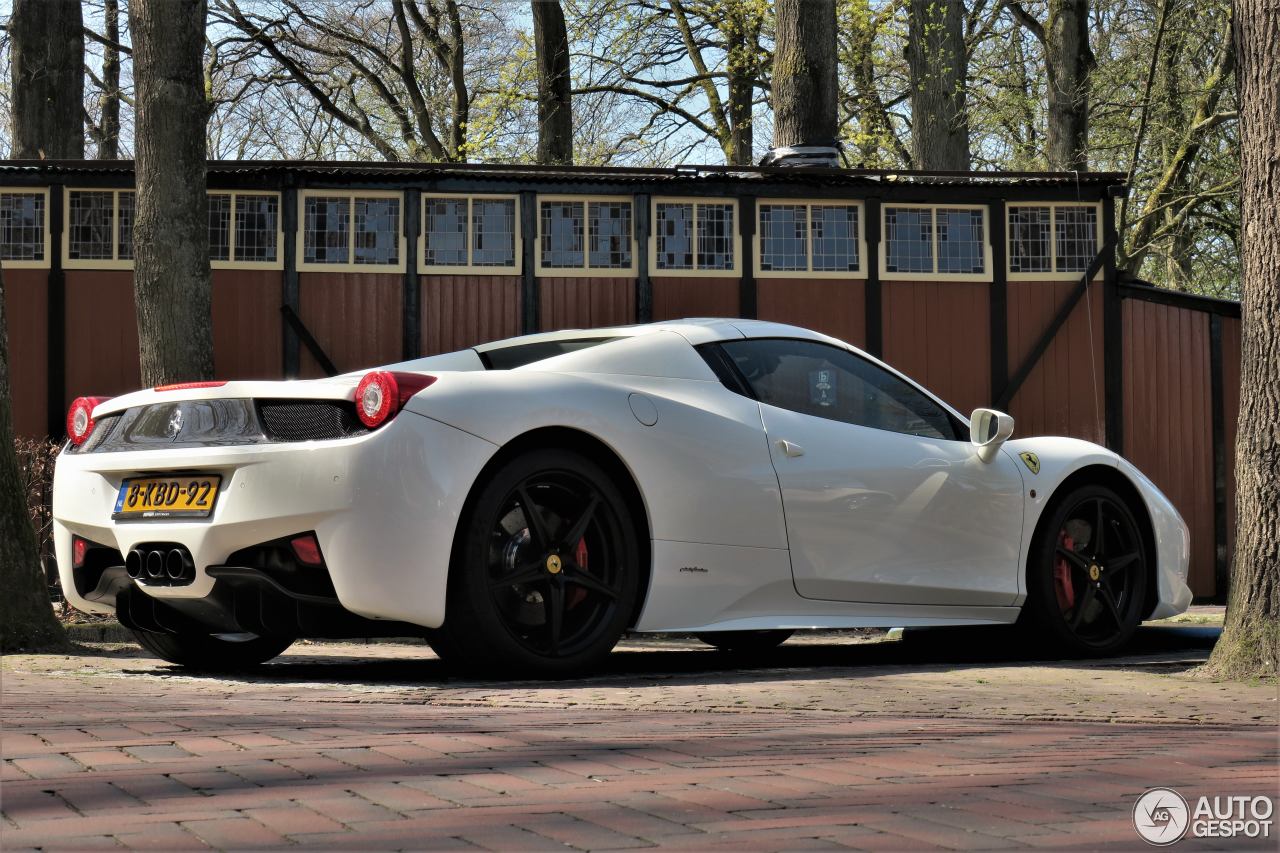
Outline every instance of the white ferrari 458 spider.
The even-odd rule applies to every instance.
[[[712,319],[532,335],[325,380],[208,382],[159,387],[111,399],[79,398],[68,413],[69,441],[57,462],[53,502],[57,560],[66,597],[80,610],[117,615],[147,649],[170,662],[201,668],[233,668],[265,662],[302,637],[424,636],[443,658],[460,666],[538,675],[577,673],[601,661],[625,631],[695,632],[712,645],[739,650],[767,648],[797,629],[1019,623],[1071,654],[1107,653],[1127,642],[1141,619],[1173,615],[1188,607],[1189,531],[1170,502],[1132,464],[1101,446],[1069,438],[1011,439],[1013,419],[981,408],[968,419],[896,370],[842,342],[811,331],[767,322]]]

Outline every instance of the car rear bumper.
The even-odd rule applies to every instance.
[[[72,536],[79,536],[125,554],[147,543],[167,543],[188,549],[195,567],[194,580],[183,585],[148,585],[127,579],[125,585],[158,600],[172,602],[200,600],[223,594],[229,584],[215,579],[209,567],[224,566],[234,552],[270,541],[314,530],[341,608],[364,617],[435,627],[443,623],[448,566],[454,534],[469,488],[496,448],[491,443],[431,419],[406,411],[376,432],[338,440],[248,446],[60,455],[55,473],[53,505],[55,549],[63,588],[73,606],[90,612],[111,613],[116,607],[108,596],[95,601],[78,590],[72,562]],[[140,521],[114,521],[111,514],[123,479],[131,477],[182,473],[221,474],[222,485],[210,518]]]

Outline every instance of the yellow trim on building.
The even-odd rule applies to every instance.
[[[755,278],[795,278],[861,280],[867,277],[866,209],[864,201],[856,199],[761,198],[756,201],[756,218],[752,249],[752,260]],[[786,206],[804,206],[806,210],[806,270],[762,270],[761,225],[762,208],[769,205]],[[857,226],[858,270],[845,271],[813,270],[813,243],[812,210],[816,207],[853,207],[858,209]]]
[[[298,191],[298,228],[296,236],[296,269],[301,272],[403,273],[406,269],[405,208],[405,193],[400,191],[324,189],[306,189]],[[399,201],[399,233],[397,237],[397,264],[373,264],[355,263],[355,203],[356,199],[395,199]],[[348,198],[348,230],[347,263],[305,262],[306,198]]]
[[[742,258],[738,200],[733,198],[660,196],[652,198],[650,204],[650,232],[648,242],[648,269],[650,277],[691,277],[740,278],[742,274]],[[679,268],[662,269],[658,267],[657,260],[658,253],[657,212],[659,204],[686,204],[694,206],[691,237],[691,250],[693,266],[687,269]],[[698,245],[700,238],[698,232],[698,208],[703,205],[730,206],[733,211],[732,236],[732,267],[727,269],[710,268],[698,269]]]
[[[43,246],[41,260],[5,260],[1,262],[6,269],[49,269],[51,265],[51,255],[52,249],[50,225],[50,192],[48,187],[0,187],[0,194],[15,195],[40,195],[44,198],[42,226]]]
[[[65,269],[78,270],[82,269],[105,270],[132,270],[134,265],[133,258],[120,259],[120,233],[119,201],[121,193],[134,194],[136,203],[136,193],[134,189],[79,187],[65,187],[64,191],[62,243],[61,248],[62,264]],[[70,198],[72,193],[84,193],[107,194],[112,195],[111,214],[111,227],[112,257],[98,259],[70,258],[71,243]]]
[[[230,196],[229,241],[228,260],[211,260],[210,265],[213,270],[230,269],[257,270],[283,270],[284,237],[283,226],[283,201],[281,192],[266,190],[209,190],[207,196]],[[276,216],[276,262],[261,261],[236,261],[236,199],[241,196],[273,196],[277,199]]]
[[[988,206],[979,204],[924,203],[906,202],[901,203],[883,202],[881,206],[880,223],[881,238],[878,265],[881,280],[976,282],[993,282],[993,273],[990,218]],[[973,273],[938,272],[938,231],[936,214],[937,210],[978,210],[982,212],[983,230],[983,273]],[[891,209],[932,210],[932,272],[888,272],[886,268],[888,251],[887,212]]]
[[[1092,207],[1097,211],[1095,240],[1097,249],[1101,249],[1103,245],[1103,219],[1102,202],[1051,202],[1020,201],[1006,203],[1006,276],[1008,281],[1051,281],[1078,280],[1084,270],[1070,271],[1056,271],[1057,263],[1056,212],[1057,208],[1072,207],[1083,208]],[[1012,239],[1010,225],[1013,208],[1050,208],[1049,234],[1050,272],[1012,272],[1011,267],[1012,254],[1009,249]],[[1102,280],[1105,272],[1100,269],[1094,280]]]
[[[635,200],[633,196],[613,195],[546,195],[539,194],[536,198],[535,218],[536,222],[535,274],[540,277],[607,277],[632,278],[637,276],[639,247],[636,238]],[[543,202],[583,202],[583,267],[544,267],[542,263],[542,222],[541,211]],[[588,265],[590,254],[590,203],[625,202],[631,204],[631,263],[629,267],[593,267]]]
[[[420,275],[520,275],[522,271],[523,249],[520,202],[519,196],[514,194],[425,192],[421,193],[420,221],[422,227],[418,236],[417,269]],[[514,264],[509,266],[477,265],[471,262],[473,249],[472,206],[476,199],[487,201],[512,201],[514,205]],[[466,199],[467,205],[464,235],[468,263],[464,265],[426,265],[427,218],[426,214],[427,202],[432,199]]]

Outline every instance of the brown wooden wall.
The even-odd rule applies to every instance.
[[[46,270],[4,270],[5,309],[8,335],[9,380],[15,433],[22,436],[37,437],[46,435],[47,389],[47,307]]]
[[[652,319],[656,321],[695,317],[735,317],[740,315],[740,280],[736,278],[710,277],[653,277],[652,282],[653,299],[652,310]]]
[[[215,375],[221,380],[279,378],[282,362],[282,326],[280,308],[283,300],[281,272],[274,271],[233,270],[214,270],[212,275],[213,287],[213,324]]]
[[[1104,444],[1105,392],[1103,346],[1103,284],[1095,281],[1075,308],[1012,400],[1009,408],[1016,421],[1018,435],[1066,435]],[[1012,282],[1007,285],[1009,371],[1011,375],[1021,366],[1043,332],[1076,286],[1076,282]]]
[[[363,273],[299,272],[299,316],[341,373],[399,361],[403,353],[403,275],[396,273]],[[319,364],[304,347],[300,357],[300,373],[302,377],[317,377],[325,375]]]
[[[1192,555],[1189,585],[1199,595],[1210,595],[1214,589],[1214,510],[1212,420],[1210,377],[1210,316],[1206,313],[1136,300],[1125,300],[1123,307],[1124,351],[1124,448],[1126,457],[1139,467],[1173,502],[1190,528]]]
[[[864,346],[866,339],[866,309],[865,280],[786,278],[764,278],[757,281],[757,315],[760,319],[786,323],[812,329],[841,339],[858,346]]]
[[[631,278],[601,277],[548,277],[539,279],[540,326],[543,331],[631,324],[636,320],[635,280]]]
[[[420,276],[421,353],[427,355],[455,351],[486,342],[520,335],[521,326],[521,278],[517,276],[458,275],[454,276]]]
[[[882,283],[884,360],[927,387],[962,412],[966,413],[977,407],[990,405],[992,398],[990,375],[990,285],[984,283],[891,281]]]
[[[64,408],[78,396],[113,396],[138,389],[141,384],[138,350],[138,338],[131,271],[68,270],[65,274],[66,288],[65,356],[66,378]]]

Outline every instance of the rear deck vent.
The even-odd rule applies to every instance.
[[[277,400],[259,401],[261,421],[268,437],[271,441],[290,442],[338,439],[368,432],[358,418],[353,404],[347,401]]]

